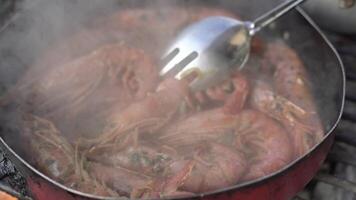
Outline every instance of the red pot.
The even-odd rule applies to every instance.
[[[345,91],[345,76],[343,66],[337,53],[330,43],[308,16],[300,9],[297,11],[293,11],[274,24],[274,29],[266,30],[266,34],[275,37],[283,37],[287,31],[290,37],[286,42],[297,51],[305,64],[311,80],[314,86],[312,89],[317,98],[317,103],[326,132],[323,141],[317,145],[307,154],[275,173],[250,182],[237,185],[227,188],[193,197],[191,198],[217,199],[270,200],[283,200],[291,198],[305,186],[317,172],[324,160],[333,142],[335,134],[334,129],[340,118],[343,107]],[[21,152],[25,151],[11,133],[2,130],[0,142],[2,148],[6,150],[9,157],[26,177],[30,191],[34,198],[38,200],[63,200],[86,199],[109,199],[79,192],[62,185],[48,177],[33,167],[20,156]],[[252,19],[262,13],[257,9],[266,11],[276,3],[272,0],[241,0],[237,2],[225,0],[217,1],[226,7],[233,10],[244,16],[248,16]],[[9,27],[1,32],[0,43],[7,37],[12,34],[12,38],[17,37],[21,38],[26,36],[26,32],[16,35],[11,28],[11,24],[18,24],[21,20],[15,16]],[[12,45],[17,52],[26,47],[27,43],[26,44]],[[7,64],[6,60],[0,60],[0,69]],[[31,61],[31,58],[23,58],[26,62],[20,63],[27,63]],[[11,84],[9,82],[3,81],[1,83]],[[84,5],[89,0],[84,0]],[[14,38],[12,42],[17,42]],[[0,78],[5,80],[1,75]],[[144,1],[140,1],[142,5]]]

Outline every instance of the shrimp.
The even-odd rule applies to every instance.
[[[217,143],[202,143],[196,146],[196,151],[190,155],[185,155],[184,159],[175,160],[168,168],[168,173],[164,178],[157,179],[144,187],[136,190],[135,196],[154,198],[163,197],[174,197],[190,195],[196,193],[211,191],[220,188],[232,185],[239,181],[239,180],[243,175],[247,168],[247,162],[242,154],[235,150]]]
[[[262,113],[254,110],[246,110],[237,116],[236,134],[235,145],[238,150],[243,153],[247,160],[249,170],[246,173],[242,179],[242,181],[252,180],[256,178],[262,177],[277,171],[289,163],[293,160],[293,148],[291,139],[286,130],[275,121]]]
[[[276,52],[276,54],[268,55],[271,53],[267,53],[267,58],[273,63],[277,63],[275,68],[276,68],[274,75],[274,84],[277,92],[284,96],[292,102],[299,106],[303,109],[308,111],[309,115],[307,115],[307,118],[301,118],[303,124],[315,127],[312,138],[315,138],[316,143],[320,141],[323,137],[323,128],[322,123],[318,114],[317,106],[315,104],[314,98],[311,92],[311,84],[308,80],[307,72],[302,63],[296,52],[291,49],[285,45],[281,44],[275,44],[269,46],[270,52]],[[285,52],[280,54],[277,52]]]
[[[220,107],[215,109],[209,110],[196,113],[180,121],[170,125],[163,129],[160,133],[158,137],[158,141],[169,146],[176,148],[185,148],[204,141],[228,140],[235,127],[236,121],[236,115],[226,114],[224,112]]]
[[[249,180],[272,173],[288,163],[293,159],[293,148],[291,139],[286,130],[275,121],[262,113],[254,110],[244,110],[236,115],[231,115],[225,114],[221,108],[199,113],[185,119],[180,122],[165,129],[158,139],[159,141],[185,153],[196,152],[192,147],[203,142],[209,143],[216,142],[227,147],[234,149],[238,152],[242,153],[246,160],[240,159],[250,169],[244,180]]]
[[[34,163],[47,175],[52,178],[54,178],[63,184],[81,191],[99,195],[117,195],[114,191],[102,184],[91,178],[84,166],[85,158],[79,156],[78,150],[77,150],[61,135],[59,131],[52,122],[40,117],[33,115],[27,114],[22,116],[22,124],[25,138],[31,150],[28,156],[32,158]]]
[[[164,49],[180,30],[192,23],[210,16],[226,16],[234,18],[238,18],[235,14],[226,10],[217,8],[195,7],[191,8],[186,6],[182,7],[168,3],[160,2],[158,7],[153,3],[144,8],[137,8],[123,9],[104,19],[98,19],[96,25],[101,29],[110,33],[123,33],[130,36],[126,41],[138,48],[144,49],[153,57],[159,59],[162,53],[160,50]]]
[[[117,145],[115,144],[104,151],[94,154],[87,154],[87,156],[90,161],[99,162],[105,165],[110,166],[119,166],[136,171],[138,171],[144,174],[152,176],[157,176],[161,177],[168,172],[165,171],[174,160],[178,160],[180,157],[174,149],[169,147],[162,144],[154,143],[141,142],[139,143],[123,149],[121,148],[117,148]]]
[[[143,187],[149,183],[152,179],[151,177],[141,173],[128,169],[118,166],[107,166],[100,163],[94,162],[88,162],[87,165],[88,171],[94,179],[99,182],[104,183],[109,187],[120,195],[126,196],[130,196],[131,192],[136,188]]]
[[[268,49],[266,55],[266,62],[269,62],[272,68],[274,67],[274,74],[273,81],[274,85],[270,85],[266,82],[258,81],[257,82],[251,96],[252,106],[258,110],[265,113],[281,122],[290,133],[294,143],[295,155],[298,156],[304,155],[311,148],[321,140],[323,136],[323,128],[307,83],[307,76],[303,65],[300,60],[294,52],[286,46],[279,44],[268,45]]]
[[[102,134],[97,138],[95,140],[97,144],[91,149],[92,153],[96,149],[119,140],[133,132],[152,132],[165,124],[178,110],[180,106],[189,92],[188,84],[183,80],[181,81],[171,78],[162,82],[158,87],[156,92],[149,95],[142,100],[131,104],[124,110],[116,112],[114,111],[112,116],[111,116],[107,126]]]
[[[115,44],[102,47],[88,55],[79,58],[71,62],[55,68],[51,68],[47,71],[43,72],[40,78],[31,81],[26,78],[20,81],[16,88],[16,96],[15,100],[21,102],[21,109],[25,112],[31,112],[43,117],[50,119],[56,123],[57,127],[71,139],[81,136],[92,137],[96,135],[113,108],[121,109],[132,101],[144,98],[148,92],[152,92],[158,83],[158,76],[155,72],[156,68],[152,60],[145,55],[143,51],[131,48],[121,44]],[[73,124],[72,121],[79,118],[81,119],[80,123]],[[29,75],[33,72],[29,70]]]
[[[212,191],[217,189],[222,188],[233,185],[240,181],[241,178],[248,169],[248,164],[244,155],[240,152],[232,148],[213,142],[200,145],[198,147],[194,153],[194,157],[192,158],[196,163],[194,167],[180,188],[185,191],[197,193]]]
[[[220,84],[216,86],[214,86],[202,91],[198,91],[188,98],[188,104],[192,107],[197,107],[201,109],[209,109],[217,107],[222,107],[224,112],[227,114],[236,114],[241,111],[244,106],[248,96],[249,92],[249,83],[246,77],[241,73],[234,73],[231,77]]]
[[[224,113],[229,114],[236,114],[241,111],[245,104],[249,91],[249,84],[246,77],[243,74],[239,73],[235,73],[228,82],[229,83],[225,83],[220,86],[212,88],[207,89],[207,95],[212,99],[220,100],[224,102],[223,109]]]

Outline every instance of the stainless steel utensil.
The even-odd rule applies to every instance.
[[[195,78],[191,83],[192,90],[202,90],[218,83],[227,78],[231,71],[237,67],[242,69],[249,56],[251,39],[257,32],[305,0],[290,0],[285,2],[258,18],[253,22],[245,22],[230,18],[218,16],[210,17],[193,24],[186,28],[177,38],[168,49],[162,60],[164,66],[160,72],[160,76],[174,76],[179,80],[189,76],[194,73]]]

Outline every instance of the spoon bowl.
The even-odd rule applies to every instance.
[[[164,68],[160,71],[160,75],[175,75],[175,78],[182,79],[194,72],[197,76],[190,85],[193,90],[201,90],[211,86],[217,82],[221,81],[237,67],[241,67],[242,68],[247,60],[250,48],[250,37],[247,26],[243,22],[227,17],[215,16],[217,17],[210,17],[193,24],[185,29],[178,38],[174,41],[172,46],[168,48],[167,52],[164,56],[167,61]],[[174,57],[171,59],[168,57]]]
[[[252,22],[245,22],[231,18],[219,16],[208,17],[189,26],[185,29],[180,34],[169,47],[162,58],[162,68],[160,72],[160,76],[164,77],[174,77],[179,80],[184,79],[193,75],[194,79],[190,81],[190,88],[194,91],[204,90],[219,83],[229,77],[232,71],[240,70],[244,67],[250,53],[251,39],[257,32],[305,0],[290,0],[284,2],[274,9]]]

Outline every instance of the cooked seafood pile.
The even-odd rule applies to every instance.
[[[133,198],[149,198],[183,196],[211,191],[265,176],[278,170],[305,153],[323,138],[323,129],[310,92],[308,78],[302,62],[296,53],[281,41],[265,41],[262,37],[253,40],[253,54],[244,71],[237,71],[220,85],[195,93],[189,90],[187,82],[173,79],[159,80],[159,55],[163,47],[185,26],[197,20],[213,15],[237,16],[225,10],[205,7],[174,8],[160,10],[135,8],[123,10],[96,21],[85,29],[55,45],[32,66],[13,89],[1,99],[3,104],[16,102],[21,117],[20,124],[33,164],[47,175],[65,185],[80,191],[103,196],[125,196]]]

